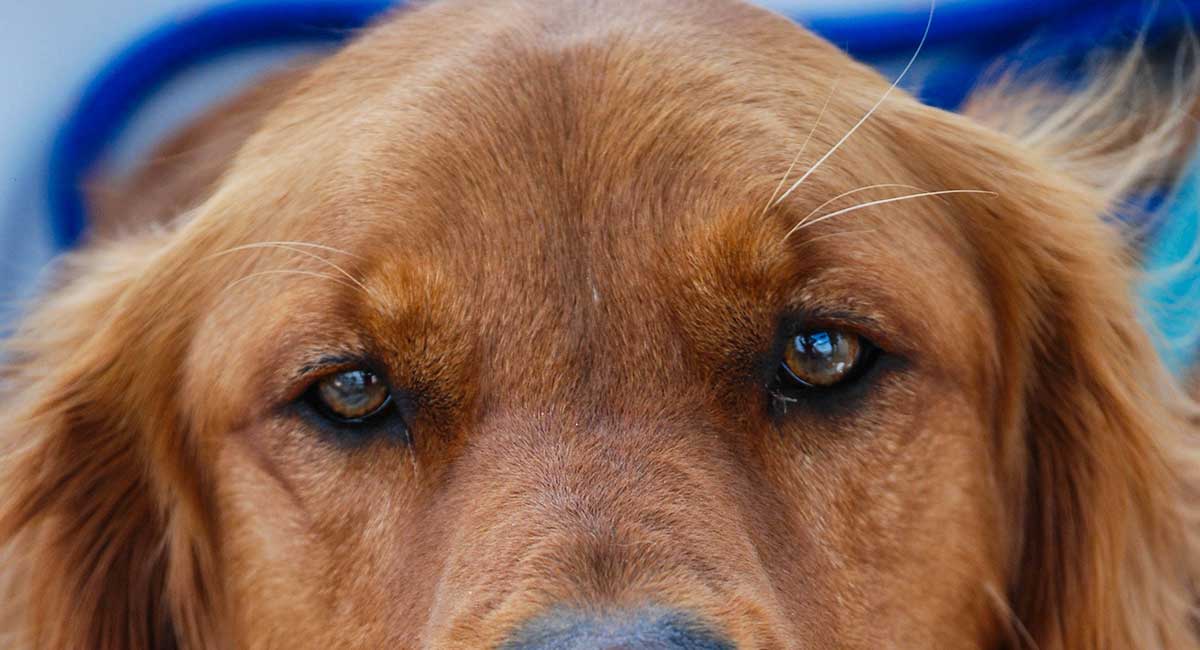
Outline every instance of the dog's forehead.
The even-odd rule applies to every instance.
[[[525,365],[510,379],[517,385],[542,372],[538,358],[585,368],[614,363],[612,376],[632,377],[640,360],[654,355],[656,369],[670,373],[681,352],[680,331],[703,332],[695,348],[726,349],[729,341],[764,346],[788,300],[850,304],[874,284],[902,291],[933,284],[922,276],[953,277],[954,257],[936,257],[947,269],[919,268],[912,260],[931,257],[929,232],[915,215],[903,223],[863,214],[861,236],[822,239],[823,227],[783,245],[788,229],[824,200],[854,187],[906,179],[896,143],[877,123],[867,124],[843,155],[833,158],[778,210],[770,207],[790,164],[807,149],[801,169],[829,148],[888,87],[885,81],[782,18],[735,2],[701,0],[657,4],[621,3],[610,11],[585,4],[521,3],[497,13],[504,3],[438,3],[385,25],[318,70],[298,95],[273,116],[239,161],[241,189],[226,196],[271,196],[289,212],[270,221],[281,229],[256,234],[257,239],[319,241],[353,253],[350,270],[373,294],[378,339],[406,329],[411,339],[428,341],[436,328],[491,332],[489,344]],[[609,360],[576,357],[623,342],[654,347],[643,354],[620,354]],[[285,169],[268,192],[258,169]],[[930,295],[906,303],[912,313],[928,308]],[[398,324],[410,313],[421,313],[424,325]],[[846,280],[835,293],[830,271]],[[818,281],[823,290],[803,292]]]
[[[570,239],[577,250],[601,251],[614,242],[652,244],[713,219],[764,210],[797,152],[809,147],[809,164],[887,84],[786,20],[742,3],[714,1],[619,4],[599,10],[590,3],[520,3],[497,16],[497,4],[437,3],[382,27],[318,72],[265,140],[279,142],[267,155],[283,150],[313,153],[294,157],[315,170],[292,178],[321,178],[319,183],[296,182],[299,192],[321,193],[312,199],[352,215],[374,241],[448,240],[447,245],[469,244],[479,253],[497,247],[509,254],[556,237]],[[824,198],[860,180],[856,165],[834,160],[823,174],[810,178],[802,194]],[[774,214],[741,221],[746,228],[768,227]],[[877,136],[866,129],[856,137],[866,145]],[[840,78],[848,88],[835,93]]]
[[[308,171],[292,178],[320,178],[320,183],[296,182],[299,191],[321,191],[323,201],[370,212],[410,218],[437,211],[441,224],[471,227],[494,218],[557,219],[605,211],[606,219],[591,225],[604,229],[666,224],[662,218],[647,223],[646,216],[702,216],[703,210],[681,208],[699,203],[765,203],[823,107],[830,109],[811,142],[814,153],[848,125],[844,117],[861,111],[887,86],[883,80],[787,20],[751,6],[727,0],[678,0],[664,3],[477,3],[439,2],[393,19],[326,63],[276,116],[250,149],[278,166],[281,151],[297,152],[290,162]],[[813,177],[810,191],[821,192],[824,180]]]

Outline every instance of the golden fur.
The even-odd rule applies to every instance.
[[[496,647],[533,617],[563,607],[602,611],[660,605],[686,612],[742,648],[1198,648],[1195,410],[1162,368],[1135,314],[1133,254],[1105,216],[1141,181],[1171,172],[1179,103],[1131,104],[1137,75],[1112,73],[1092,100],[1047,109],[1047,91],[979,94],[964,118],[926,107],[898,91],[783,203],[770,200],[803,142],[797,173],[831,149],[890,83],[782,18],[729,0],[628,1],[444,0],[390,17],[329,59],[280,77],[192,126],[133,178],[97,190],[107,234],[65,261],[60,283],[25,319],[3,369],[0,486],[0,645],[17,648]],[[770,410],[761,370],[784,318],[795,314],[862,331],[888,351],[890,361],[852,401]],[[411,397],[410,446],[388,439],[341,445],[289,410],[314,359],[346,354],[373,358]],[[805,217],[909,193],[891,186],[983,192],[881,204],[791,231]],[[1153,128],[1112,133],[1132,104]]]

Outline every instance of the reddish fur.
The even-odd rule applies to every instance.
[[[0,507],[4,646],[37,648],[494,647],[526,621],[555,608],[626,609],[654,603],[691,613],[744,648],[881,647],[1195,648],[1195,449],[1187,402],[1164,374],[1134,315],[1131,266],[1098,192],[1035,146],[897,94],[806,184],[776,208],[763,209],[836,81],[837,86],[805,160],[817,159],[880,97],[888,82],[781,18],[726,0],[626,3],[446,0],[394,17],[315,68],[237,100],[168,146],[166,157],[102,201],[111,221],[168,223],[95,243],[73,258],[65,283],[28,317],[5,368]],[[847,320],[898,358],[851,410],[799,408],[784,418],[771,416],[761,372],[783,314],[799,310]],[[411,449],[390,441],[343,447],[285,409],[303,387],[296,374],[316,358],[368,352],[414,400]],[[880,206],[783,236],[826,198],[875,182],[998,192]],[[332,249],[236,248],[276,241],[317,243]],[[261,125],[241,144],[247,121]]]

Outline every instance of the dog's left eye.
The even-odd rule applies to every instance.
[[[872,348],[871,344],[861,337],[846,331],[835,329],[816,329],[798,333],[787,340],[777,382],[781,387],[795,389],[818,388],[831,388],[858,377],[866,365]]]
[[[351,424],[364,422],[383,412],[391,402],[391,393],[385,382],[377,375],[366,370],[354,369],[333,374],[318,381],[311,390],[309,399],[317,406],[323,415],[340,423]]]

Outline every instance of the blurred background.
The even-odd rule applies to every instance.
[[[128,165],[174,127],[272,67],[277,67],[301,51],[333,47],[388,4],[385,0],[50,0],[38,3],[0,2],[0,76],[5,88],[0,108],[0,334],[35,287],[47,263],[86,233],[86,217],[78,204],[78,180],[99,164],[118,170]],[[1152,42],[1170,41],[1186,31],[1200,0],[938,0],[928,46],[905,85],[931,104],[953,109],[983,71],[998,61],[1053,62],[1068,79],[1092,50],[1125,47],[1144,31]],[[757,0],[808,25],[854,55],[894,76],[917,48],[929,15],[931,0]],[[1162,235],[1177,243],[1195,238],[1193,230]],[[1173,315],[1168,325],[1189,332],[1197,330]],[[321,8],[307,13],[296,8]]]

